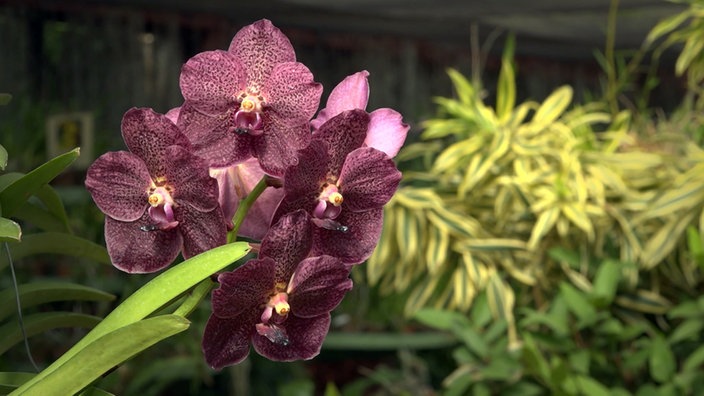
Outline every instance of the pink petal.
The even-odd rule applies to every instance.
[[[395,157],[405,141],[410,126],[402,122],[402,115],[394,110],[387,108],[374,110],[370,115],[370,122],[366,138],[364,143],[368,146],[372,147],[384,152],[391,158]]]
[[[242,66],[234,55],[226,51],[217,50],[200,53],[189,59],[182,67],[180,78],[180,85],[183,97],[197,109],[207,115],[217,115],[225,113],[230,109],[237,107],[237,96],[245,87],[245,72]]]
[[[282,176],[287,168],[297,163],[297,151],[306,147],[310,142],[311,136],[309,127],[307,123],[296,125],[291,125],[282,120],[272,117],[265,112],[264,115],[264,133],[259,136],[252,137],[252,147],[254,156],[258,158],[261,167],[267,174],[278,177]]]
[[[318,129],[327,120],[344,111],[355,109],[366,109],[369,95],[369,87],[368,80],[369,72],[365,70],[348,76],[335,87],[331,92],[328,98],[326,106],[311,123],[314,129]]]
[[[256,89],[260,89],[271,73],[276,64],[286,62],[295,62],[295,52],[288,38],[268,20],[263,19],[244,27],[234,36],[229,47],[228,52],[232,53],[241,63],[247,75],[245,86]]]
[[[259,256],[270,258],[276,262],[275,281],[288,284],[295,269],[302,260],[307,257],[312,245],[312,228],[307,212],[299,210],[284,216],[271,228],[262,241]]]
[[[369,123],[369,116],[364,110],[356,109],[342,112],[329,120],[324,124],[320,128],[314,135],[314,140],[320,140],[326,143],[330,157],[329,172],[333,175],[338,176],[347,155],[355,149],[362,147],[367,131]]]
[[[165,160],[167,167],[163,175],[167,181],[174,189],[172,197],[177,201],[177,205],[187,204],[200,211],[205,212],[212,210],[220,206],[217,199],[217,181],[210,177],[208,165],[203,159],[195,155],[181,146],[170,146],[165,151],[167,157]]]
[[[335,220],[341,224],[347,226],[348,230],[344,232],[316,227],[314,231],[314,243],[310,256],[328,255],[339,258],[347,264],[357,264],[366,260],[373,252],[376,247],[381,233],[383,222],[383,209],[379,208],[362,212],[342,211],[341,215]]]
[[[87,172],[85,185],[99,209],[108,216],[121,221],[134,221],[143,216],[148,205],[148,190],[151,184],[151,178],[144,162],[134,154],[124,151],[105,153],[90,166]]]
[[[253,308],[259,309],[258,315],[262,313],[263,309],[260,305],[266,302],[275,284],[274,273],[276,264],[271,258],[263,258],[250,260],[240,267],[230,272],[221,273],[218,277],[219,287],[212,292],[212,304],[213,314],[221,318],[234,318],[246,311]],[[254,329],[254,323],[252,323],[252,332]]]
[[[183,255],[186,259],[206,251],[225,244],[227,241],[227,227],[221,210],[219,207],[207,212],[203,212],[196,209],[187,204],[183,204],[175,209],[176,217],[179,221],[178,229],[183,237]]]

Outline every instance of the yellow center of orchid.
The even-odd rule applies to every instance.
[[[250,112],[256,109],[257,105],[252,99],[248,98],[247,98],[242,101],[242,102],[240,106],[241,110],[245,111]]]
[[[337,192],[334,192],[329,195],[327,200],[335,206],[338,207],[343,203],[343,197],[341,193]]]
[[[153,207],[155,207],[163,203],[164,202],[164,198],[162,194],[154,193],[149,196],[148,200],[149,204]]]
[[[276,313],[282,316],[283,316],[287,315],[290,311],[290,305],[285,301],[279,301],[274,305],[274,309]]]

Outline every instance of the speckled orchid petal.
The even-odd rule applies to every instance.
[[[178,119],[180,114],[181,106],[170,109],[165,115],[165,117],[175,124],[178,124]]]
[[[266,337],[256,333],[252,337],[252,343],[256,351],[261,355],[275,361],[285,361],[308,360],[318,355],[325,337],[329,329],[331,319],[329,312],[312,318],[301,318],[291,314],[286,320],[285,325],[288,341],[286,345],[279,343],[275,343]]]
[[[338,182],[341,187],[344,198],[345,210],[358,211],[379,208],[386,204],[394,194],[400,182],[402,176],[395,164],[385,153],[370,147],[364,147],[353,151],[347,157],[343,166]]]
[[[276,64],[271,75],[265,84],[262,93],[266,98],[272,98],[267,102],[268,110],[272,112],[271,117],[276,117],[280,123],[284,122],[291,125],[307,124],[318,108],[323,88],[321,84],[315,82],[312,74],[305,65],[295,62]]]
[[[406,139],[410,126],[402,122],[402,115],[396,111],[388,108],[374,110],[370,115],[370,122],[366,138],[364,142],[367,146],[375,148],[385,153],[392,158],[396,156]]]
[[[219,370],[226,366],[234,365],[240,363],[249,355],[250,347],[250,340],[254,333],[259,314],[256,310],[250,308],[249,310],[233,319],[229,318],[226,319],[220,318],[215,315],[211,315],[205,327],[202,343],[202,348],[205,359],[209,366],[217,370]]]
[[[149,273],[161,270],[171,264],[178,255],[182,244],[182,238],[177,229],[165,230],[143,231],[140,227],[148,227],[154,223],[147,212],[136,222],[122,222],[109,217],[105,217],[105,237],[108,253],[114,266],[123,271],[130,273]]]
[[[190,143],[187,137],[180,131],[178,127],[165,116],[147,108],[132,108],[125,113],[122,120],[121,128],[123,138],[129,150],[144,161],[152,177],[162,176],[167,166],[164,161],[166,148],[173,145],[178,145],[189,148]]]
[[[213,315],[222,318],[235,318],[251,307],[258,307],[264,304],[275,283],[275,269],[276,263],[270,258],[265,258],[251,260],[233,271],[223,273],[218,276],[219,287],[212,292],[212,305]],[[251,323],[252,328],[256,323]]]
[[[314,140],[321,140],[327,144],[330,160],[328,170],[329,174],[339,175],[347,154],[362,146],[366,135],[369,122],[369,116],[364,110],[350,110],[341,113],[332,118],[322,125],[314,136]]]
[[[330,256],[321,256],[304,259],[298,266],[288,287],[290,296],[289,303],[295,310],[292,314],[305,318],[310,318],[330,312],[339,305],[345,295],[352,287],[352,281],[349,277],[350,269],[338,259]]]
[[[275,213],[272,221],[276,221],[282,216],[287,213],[300,209],[305,210],[312,214],[318,203],[318,197],[321,180],[325,179],[327,171],[329,159],[326,143],[319,141],[312,141],[309,147],[299,151],[299,164],[288,168],[285,173],[284,178],[284,196]]]
[[[268,113],[264,113],[264,133],[258,136],[252,137],[252,145],[254,156],[258,158],[262,169],[268,174],[277,177],[282,176],[288,167],[294,165],[298,162],[297,151],[307,146],[311,140],[310,130],[307,123],[299,125],[290,125],[277,118],[271,118]]]
[[[339,217],[335,220],[348,227],[346,232],[331,230],[319,227],[314,228],[314,241],[311,256],[328,255],[339,258],[347,264],[357,264],[366,260],[373,252],[378,242],[381,233],[383,222],[383,209],[379,208],[361,212],[355,212],[343,210]]]
[[[198,110],[207,115],[215,116],[225,113],[229,110],[238,107],[237,96],[246,86],[244,69],[238,58],[230,52],[219,50],[200,52],[192,57],[183,65],[180,76],[180,87],[185,100]]]
[[[260,89],[276,64],[286,62],[296,62],[295,52],[288,38],[268,20],[262,19],[239,30],[230,43],[228,51],[236,56],[242,64],[247,76],[246,81],[246,86]]]
[[[227,229],[225,219],[221,209],[217,207],[207,212],[198,210],[187,204],[182,204],[175,209],[176,215],[180,222],[178,226],[183,237],[183,255],[186,259],[219,246],[224,245],[227,241]]]
[[[167,157],[165,160],[167,167],[165,171],[162,175],[166,181],[174,186],[173,199],[177,200],[180,204],[187,204],[195,209],[199,211],[211,211],[219,206],[217,181],[210,176],[208,165],[203,159],[193,154],[186,149],[180,146],[170,146],[165,151]]]
[[[196,154],[205,159],[210,167],[224,167],[244,161],[252,157],[251,142],[252,136],[248,134],[239,134],[235,131],[232,121],[225,117],[209,116],[199,112],[187,102],[181,108],[178,124],[190,141]]]
[[[312,245],[312,234],[313,230],[310,222],[308,213],[302,210],[298,210],[284,216],[274,225],[269,230],[262,241],[259,253],[260,257],[267,257],[273,259],[276,263],[276,271],[275,278],[276,282],[288,283],[296,267],[306,257],[307,257]]]
[[[326,107],[320,111],[316,118],[311,121],[311,126],[315,129],[319,129],[322,124],[336,115],[344,111],[356,109],[366,109],[369,95],[369,87],[368,80],[369,72],[365,70],[348,76],[335,87],[331,92],[327,101]]]
[[[151,182],[149,173],[143,161],[133,154],[125,151],[105,153],[92,164],[87,171],[85,185],[100,210],[108,216],[121,221],[134,221],[143,216],[148,205],[148,192]]]

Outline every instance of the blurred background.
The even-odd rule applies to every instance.
[[[569,136],[556,134],[543,143],[555,153],[562,149],[552,143],[575,138],[587,152],[598,151],[596,141],[622,130],[628,136],[680,130],[670,115],[701,109],[695,104],[701,79],[688,73],[701,63],[702,47],[687,42],[701,37],[701,3],[646,0],[260,0],[254,1],[188,0],[0,0],[0,92],[12,94],[11,103],[0,107],[0,142],[10,154],[7,170],[25,172],[74,147],[81,146],[81,159],[52,183],[65,203],[73,233],[102,244],[102,217],[83,187],[85,168],[104,152],[124,149],[119,128],[121,117],[130,107],[150,107],[162,113],[183,103],[178,84],[181,65],[201,50],[226,49],[233,35],[243,26],[267,17],[290,38],[298,58],[324,86],[323,103],[336,83],[358,70],[370,71],[370,110],[386,106],[400,111],[411,126],[408,151],[398,156],[400,169],[411,172],[400,198],[392,203],[381,244],[392,246],[373,258],[372,269],[355,268],[356,287],[334,314],[333,330],[320,356],[309,363],[272,363],[253,355],[245,364],[215,374],[201,362],[199,336],[209,311],[207,303],[193,315],[194,328],[121,367],[104,381],[117,394],[163,395],[452,394],[592,394],[588,390],[630,394],[696,394],[696,380],[688,372],[676,382],[675,368],[657,366],[664,359],[699,371],[704,357],[687,360],[673,340],[674,352],[662,354],[655,334],[673,330],[680,322],[663,325],[661,320],[684,296],[693,300],[702,292],[701,269],[695,263],[682,284],[662,284],[656,268],[660,262],[695,260],[685,237],[685,227],[697,224],[704,200],[699,189],[687,190],[691,205],[664,213],[662,198],[679,174],[695,167],[694,162],[678,165],[655,182],[630,186],[628,174],[617,177],[662,215],[682,216],[681,210],[697,214],[675,222],[673,249],[685,249],[676,258],[623,253],[624,240],[643,248],[669,220],[651,218],[641,233],[634,224],[586,211],[589,225],[565,209],[556,229],[535,231],[540,218],[539,198],[522,193],[525,204],[516,206],[525,216],[499,222],[472,211],[484,208],[490,213],[501,188],[487,186],[517,163],[490,155],[497,142],[485,140],[486,155],[469,149],[460,165],[439,165],[443,150],[486,127],[479,119],[484,105],[497,108],[496,131],[529,123],[530,118],[515,116],[515,123],[501,121],[501,103],[531,103],[525,108],[535,118],[544,100],[562,109],[535,133],[559,121],[568,124]],[[24,280],[49,277],[71,279],[124,297],[147,280],[70,259],[41,256],[21,261]],[[56,330],[31,339],[36,360],[43,366],[57,358],[84,330]],[[587,326],[606,323],[623,326],[604,336],[615,351],[625,346],[641,352],[623,369],[607,370],[619,353],[585,357],[583,350],[598,347],[597,331]],[[605,258],[637,266],[619,269],[607,301],[592,299],[593,286]],[[493,176],[472,181],[472,188],[487,188],[473,196],[468,185],[452,181],[473,172],[469,160],[474,155],[498,161]],[[454,271],[469,255],[485,272],[467,280],[473,291],[460,293]],[[0,370],[29,368],[20,346],[0,356]],[[603,181],[601,208],[628,200],[612,191],[619,181]],[[659,148],[637,139],[619,140],[612,147],[659,152]],[[112,304],[73,303],[61,307],[104,314]],[[540,333],[548,339],[557,326],[567,341],[562,346],[528,340]],[[646,39],[658,22],[692,11],[663,28],[648,44]],[[687,341],[703,340],[704,318],[690,327]],[[651,45],[687,21],[691,24],[660,48]],[[578,122],[561,112],[568,106],[595,117]],[[486,245],[464,245],[463,231],[476,221],[481,232],[468,231],[466,240],[482,239]],[[649,310],[627,299],[648,296],[660,306]],[[671,375],[638,382],[639,372],[672,371]],[[426,214],[436,198],[453,213]],[[425,259],[398,258],[405,243]],[[631,338],[618,335],[633,320],[648,328],[636,327]],[[554,94],[563,85],[570,88],[564,107]],[[589,295],[572,306],[568,299],[581,291]],[[549,321],[548,311],[560,316],[564,328]],[[600,162],[581,151],[575,161]],[[499,368],[487,374],[477,367],[496,363]],[[514,250],[530,251],[531,258],[510,256]],[[459,120],[462,132],[439,121]],[[441,181],[433,185],[421,173],[438,175]],[[579,305],[587,304],[596,316],[587,318]],[[637,217],[635,206],[627,206],[623,215]],[[680,60],[683,48],[689,48],[689,62]],[[634,164],[614,164],[615,173]],[[510,226],[524,221],[531,225],[513,230]],[[441,256],[426,253],[440,244]],[[578,125],[589,124],[589,139]],[[451,230],[452,215],[462,224]],[[437,309],[414,318],[422,308]],[[652,175],[643,158],[641,171]],[[613,301],[623,291],[621,307]],[[529,316],[521,305],[536,310]],[[10,285],[3,273],[1,287]],[[676,292],[660,293],[671,286]]]

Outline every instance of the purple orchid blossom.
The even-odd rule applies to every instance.
[[[314,228],[314,241],[312,255],[327,255],[338,257],[348,264],[358,264],[367,259],[375,248],[381,233],[383,218],[383,207],[393,196],[402,177],[393,161],[387,154],[372,147],[364,146],[370,117],[364,110],[350,110],[341,113],[321,125],[309,147],[299,151],[299,164],[287,169],[284,179],[284,197],[274,216],[274,220],[285,214],[301,208],[311,214],[312,222],[318,226]]]
[[[311,121],[312,128],[317,129],[329,119],[347,110],[360,109],[365,111],[369,96],[368,72],[365,70],[354,74],[347,77],[334,88],[330,94],[325,108],[321,110],[316,118]],[[381,108],[371,112],[369,125],[364,144],[384,152],[391,158],[395,157],[405,141],[410,126],[403,123],[401,114],[391,108]]]
[[[219,191],[219,201],[227,221],[229,230],[233,228],[232,219],[241,201],[252,191],[254,187],[265,175],[257,160],[253,158],[241,163],[224,168],[210,168],[210,175],[218,181]],[[256,240],[261,240],[268,230],[274,213],[282,198],[284,193],[282,188],[266,188],[250,208],[238,231],[238,235],[244,237]]]
[[[217,199],[217,182],[209,176],[207,163],[192,153],[189,141],[167,117],[145,108],[133,108],[125,113],[121,124],[123,138],[129,151],[108,152],[96,160],[88,170],[85,185],[99,208],[105,215],[105,236],[108,252],[114,265],[121,270],[131,273],[146,273],[158,271],[169,265],[181,252],[187,258],[226,243],[226,224]]]
[[[258,353],[272,360],[287,361],[310,359],[318,354],[330,324],[330,313],[339,303],[352,286],[348,268],[339,260],[330,256],[308,257],[312,242],[312,228],[307,212],[297,211],[283,216],[277,224],[271,228],[262,242],[259,257],[231,272],[219,274],[220,287],[213,291],[212,302],[213,312],[206,325],[203,338],[203,349],[206,361],[211,367],[218,369],[241,362],[248,356],[250,341]]]
[[[258,159],[264,171],[275,176],[281,176],[287,166],[294,164],[296,160],[296,150],[306,147],[311,139],[309,122],[319,105],[322,88],[321,84],[313,82],[313,76],[306,66],[296,61],[295,52],[288,38],[268,20],[263,19],[240,30],[233,39],[227,52],[220,50],[203,52],[194,56],[183,66],[180,78],[180,86],[186,102],[181,110],[179,123],[193,144],[197,154],[207,159],[211,167],[224,167],[241,162],[253,156]]]

